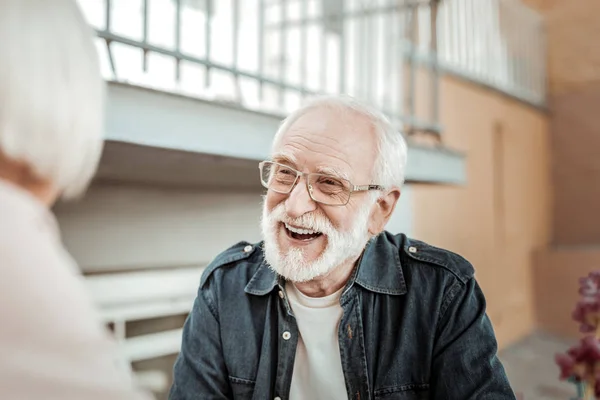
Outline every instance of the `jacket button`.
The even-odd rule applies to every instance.
[[[284,333],[283,331],[282,338],[287,341],[288,340],[291,338],[291,335],[289,331],[285,331]]]
[[[251,245],[247,245],[244,249],[243,251],[246,253],[250,252],[251,250],[252,252],[253,247]]]
[[[283,291],[279,291],[279,292],[278,294],[281,299],[285,298],[284,297],[284,295]]]
[[[409,252],[411,253],[415,253],[417,252],[417,248],[413,246],[410,246],[408,249]]]

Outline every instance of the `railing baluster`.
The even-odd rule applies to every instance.
[[[327,62],[327,35],[326,31],[327,19],[328,16],[325,13],[325,7],[323,3],[321,6],[321,20],[319,24],[321,33],[321,39],[319,47],[320,52],[319,59],[319,86],[321,92],[326,92]]]
[[[342,0],[340,14],[334,17],[339,20],[340,31],[339,34],[339,93],[345,93],[346,89],[346,68],[345,64],[346,50],[346,21],[344,17],[345,7],[346,2]]]
[[[390,89],[395,87],[395,83],[393,80],[393,68],[394,70],[393,61],[394,51],[397,50],[397,43],[402,39],[398,37],[393,37],[393,19],[396,14],[396,11],[390,11],[390,13],[384,16],[383,33],[384,49],[387,45],[387,51],[384,51],[385,57],[382,80],[383,82],[383,93],[384,97],[381,102],[382,106],[391,112],[395,113],[398,111],[394,109],[391,90]]]
[[[439,5],[438,0],[432,0],[430,8],[430,24],[431,32],[430,36],[431,62],[431,83],[430,81],[431,89],[431,122],[435,127],[439,121],[439,75],[438,52],[438,42],[437,38],[438,34],[437,26],[438,6]]]
[[[417,38],[417,10],[416,6],[411,4],[410,6],[410,19],[409,30],[410,48],[409,65],[410,63],[409,72],[409,83],[407,96],[408,98],[408,107],[407,105],[408,118],[411,120],[409,133],[414,133],[415,117],[416,72],[416,60]]]
[[[205,58],[208,64],[211,58],[211,34],[212,4],[213,0],[206,0],[205,19]],[[211,78],[210,80],[211,71],[210,67],[207,63],[205,74],[205,88],[208,88],[211,84]]]
[[[453,48],[452,63],[454,68],[462,64],[462,53],[461,30],[461,26],[460,5],[459,0],[450,0],[452,5],[452,10]]]
[[[240,22],[239,11],[239,0],[232,0],[233,4],[232,13],[233,34],[232,57],[232,65],[234,70],[238,70],[238,60],[239,38],[239,26]],[[234,74],[234,84],[236,92],[236,99],[241,102],[241,91],[239,83],[239,75]]]
[[[175,50],[178,55],[181,51],[181,12],[182,14],[181,5],[181,0],[176,0],[176,12],[175,19],[176,17],[175,26]],[[180,82],[180,67],[181,59],[177,56],[175,60],[176,64],[176,83]]]
[[[112,53],[111,40],[105,38],[106,48],[107,46],[107,52],[111,69],[115,78],[117,78],[117,74],[116,65],[113,54]],[[106,0],[106,19],[105,21],[106,31],[109,32],[111,31],[111,16],[112,4],[111,0]]]
[[[264,52],[265,44],[264,45],[265,37],[265,25],[264,21],[265,17],[265,0],[259,0],[258,5],[259,5],[258,16],[258,38],[257,42],[258,46],[258,69],[257,73],[261,78],[264,76],[264,60],[265,56]],[[262,104],[264,97],[264,87],[262,79],[258,81],[259,85],[259,103]]]
[[[143,28],[143,43],[146,44],[148,43],[148,35],[149,27],[148,16],[149,8],[148,4],[149,0],[143,0],[143,14],[142,18]],[[148,67],[148,52],[143,48],[143,71],[147,73]]]
[[[469,0],[469,4],[468,25],[470,28],[468,32],[468,36],[470,37],[471,59],[471,68],[470,72],[475,78],[478,74],[478,60],[477,43],[480,38],[476,29],[477,21],[476,9],[478,5],[481,0]]]
[[[303,97],[306,93],[307,67],[308,58],[307,55],[308,29],[308,24],[302,24],[300,30],[301,28],[301,41],[299,50],[300,52],[300,56],[299,60],[300,64],[300,84],[302,88],[301,94]],[[301,17],[303,21],[307,19],[308,15],[308,0],[300,0],[302,3],[301,13]]]
[[[105,23],[106,29],[107,31],[111,31],[111,16],[112,4],[112,0],[107,0],[105,1],[106,7],[106,12],[105,19],[106,17]]]
[[[393,84],[390,85],[391,91],[391,112],[396,114],[396,119],[404,122],[404,110],[405,106],[404,89],[405,84],[404,80],[405,62],[405,47],[407,43],[407,32],[406,28],[407,20],[407,13],[405,8],[401,5],[400,0],[392,0],[396,2],[396,9],[392,16],[391,21],[392,25],[391,29],[393,37],[395,37],[394,43],[401,43],[401,48],[396,47],[392,59],[392,73]]]
[[[485,65],[483,78],[485,83],[491,84],[493,81],[493,73],[492,69],[495,63],[495,48],[492,33],[493,26],[492,25],[492,0],[483,0],[484,2],[485,15],[484,28],[485,32],[484,41],[484,45],[485,45],[483,54],[485,58],[484,67]]]
[[[287,19],[287,7],[286,0],[280,0],[280,14],[281,22],[280,39],[279,62],[279,78],[282,83],[286,81],[286,75],[287,53],[286,55],[287,47],[287,29],[286,25]],[[281,86],[279,89],[279,106],[285,109],[285,96],[284,90]]]
[[[364,20],[365,28],[364,47],[365,51],[363,55],[364,61],[364,86],[365,90],[364,97],[365,100],[371,102],[372,98],[372,73],[373,65],[377,62],[376,57],[376,46],[372,45],[373,31],[372,26],[373,16],[369,13],[365,13]]]

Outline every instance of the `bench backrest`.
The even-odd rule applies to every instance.
[[[181,341],[181,328],[166,331],[150,333],[132,337],[128,337],[125,328],[126,322],[135,321],[186,314],[191,310],[198,288],[202,267],[195,266],[182,268],[160,269],[92,275],[86,277],[87,286],[104,322],[113,324],[115,336],[120,345],[123,356],[130,362],[139,361],[178,353]]]

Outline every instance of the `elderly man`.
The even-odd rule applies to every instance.
[[[274,139],[271,160],[260,163],[260,180],[268,190],[264,202],[262,222],[263,243],[240,243],[221,253],[203,273],[196,301],[185,325],[181,352],[175,364],[170,400],[213,399],[439,399],[450,400],[515,399],[502,365],[496,357],[497,345],[492,326],[485,312],[485,299],[475,279],[473,267],[459,255],[383,231],[398,201],[403,182],[407,148],[403,138],[379,112],[346,97],[318,99],[285,119]]]
[[[58,198],[74,198],[83,194],[95,171],[102,151],[104,85],[93,40],[94,34],[83,18],[74,0],[0,0],[0,175],[0,398],[20,400],[46,399],[75,400],[136,400],[149,398],[136,389],[129,372],[118,365],[117,347],[102,325],[86,291],[76,265],[61,244],[57,223],[50,209]]]

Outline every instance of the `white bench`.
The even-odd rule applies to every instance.
[[[185,267],[183,268],[159,269],[91,275],[86,277],[86,283],[103,321],[114,326],[114,335],[119,344],[121,353],[125,360],[130,363],[179,353],[181,342],[182,328],[150,333],[127,338],[126,322],[187,314],[191,310],[198,288],[203,267]],[[153,391],[165,391],[168,384],[168,376],[162,371],[149,371],[136,373],[139,384]]]

